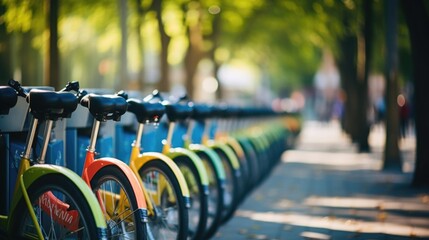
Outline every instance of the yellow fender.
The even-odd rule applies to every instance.
[[[138,155],[133,157],[133,153],[130,160],[130,167],[137,176],[141,184],[143,182],[139,174],[137,174],[139,169],[141,169],[143,165],[153,160],[158,160],[158,159],[164,162],[168,165],[175,175],[178,180],[182,193],[183,197],[189,198],[189,196],[190,196],[188,187],[184,177],[179,168],[174,162],[172,159],[165,155],[161,153],[153,152],[146,152]]]

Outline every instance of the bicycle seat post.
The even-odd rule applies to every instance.
[[[144,125],[143,123],[139,123],[138,126],[137,132],[136,134],[136,138],[133,143],[133,147],[137,147],[140,148],[141,144],[141,140],[143,133],[144,129]]]
[[[187,130],[185,134],[184,139],[188,144],[192,144],[193,143],[192,140],[192,133],[195,126],[194,120],[193,122],[192,120],[190,121],[189,122],[187,126]]]
[[[166,148],[166,150],[170,148],[171,147],[173,134],[175,127],[175,122],[171,121],[170,123],[169,121],[168,128],[167,137],[165,141],[164,142],[164,148]],[[168,151],[163,151],[166,152]]]
[[[100,127],[101,121],[94,119],[94,121],[91,134],[90,141],[88,148],[88,151],[93,152],[95,152],[96,143]]]
[[[32,144],[34,140],[38,123],[38,119],[37,118],[33,118],[32,120],[30,129],[27,135],[27,136],[24,153],[23,154],[23,158],[28,159],[30,159],[31,155],[31,152]]]
[[[38,163],[43,164],[45,163],[45,158],[47,150],[48,145],[49,143],[50,137],[52,130],[53,124],[53,120],[47,120],[43,136],[43,142],[41,152],[39,157],[37,161]]]

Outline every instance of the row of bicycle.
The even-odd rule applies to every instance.
[[[123,92],[107,95],[90,93],[80,90],[77,82],[70,83],[63,89],[57,92],[50,90],[36,90],[26,91],[18,82],[11,80],[8,87],[0,87],[0,114],[7,114],[16,103],[18,95],[26,98],[32,118],[27,134],[25,147],[20,160],[13,195],[8,214],[1,217],[0,236],[11,238],[23,238],[56,239],[61,238],[100,239],[208,239],[213,236],[220,225],[229,219],[245,196],[266,177],[295,133],[290,128],[290,113],[276,112],[267,108],[242,108],[225,105],[211,105],[193,102],[185,97],[174,98],[155,91],[144,98],[130,98]],[[80,160],[82,167],[77,173],[65,167],[45,164],[45,158],[55,122],[72,116],[79,103],[88,110],[93,119],[85,156]],[[118,128],[134,135],[132,144],[121,144],[128,147],[129,159],[117,159],[112,156],[97,158],[96,146],[102,124],[108,121],[119,121],[127,111],[135,116],[135,127],[126,126]],[[33,159],[34,144],[40,134],[42,141],[37,159]],[[166,128],[165,137],[145,134],[147,127],[153,132],[160,132]],[[144,142],[160,147],[159,151],[147,151]],[[5,126],[0,126],[2,141],[9,136]],[[123,138],[115,141],[128,143]]]

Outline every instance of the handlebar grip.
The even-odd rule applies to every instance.
[[[66,86],[62,89],[61,88],[60,92],[67,91],[65,92],[73,91],[78,92],[80,87],[78,81],[74,81],[72,82],[68,82]]]
[[[27,97],[28,93],[24,90],[19,82],[12,79],[11,79],[8,81],[8,85],[13,88],[13,89],[17,91],[17,95],[23,97]]]
[[[147,102],[154,101],[156,100],[154,99],[157,99],[159,103],[160,102],[164,101],[164,99],[161,94],[156,88],[152,93],[145,97],[144,97],[143,101]]]
[[[127,92],[123,91],[125,90],[120,90],[120,91],[116,93],[116,95],[122,97],[126,100],[128,99],[128,95]]]

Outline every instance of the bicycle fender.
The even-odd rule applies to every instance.
[[[237,157],[233,151],[229,146],[222,142],[216,141],[210,141],[209,140],[208,145],[210,148],[218,148],[222,150],[230,160],[235,171],[236,170],[240,170],[240,165],[239,161]]]
[[[103,158],[97,159],[90,164],[88,166],[82,173],[82,177],[90,186],[90,183],[95,174],[102,168],[109,165],[113,165],[119,168],[126,176],[130,182],[136,197],[139,209],[146,209],[147,207],[144,195],[142,191],[142,187],[138,179],[128,165],[121,161],[114,158],[107,157]]]
[[[103,216],[103,213],[100,208],[99,204],[92,191],[86,184],[81,177],[71,170],[64,167],[45,164],[47,165],[36,165],[32,166],[19,178],[20,190],[14,198],[18,200],[12,203],[11,213],[13,213],[19,200],[23,197],[24,194],[28,195],[27,189],[31,186],[31,184],[41,177],[50,174],[59,174],[63,175],[72,181],[76,187],[78,187],[88,201],[90,208],[93,212],[93,216],[95,217],[96,226],[100,229],[107,229],[106,222]]]
[[[176,147],[178,148],[170,148],[168,154],[167,152],[167,156],[174,160],[175,160],[176,157],[183,156],[189,157],[196,167],[201,179],[202,184],[206,186],[208,186],[209,183],[207,173],[201,159],[199,158],[197,154],[193,152],[188,149],[182,148]]]
[[[240,159],[245,157],[244,151],[243,149],[237,140],[238,139],[236,139],[232,137],[228,137],[224,139],[226,144],[231,146],[231,147],[238,156]]]
[[[200,144],[190,144],[189,147],[190,150],[196,152],[203,152],[207,155],[208,155],[211,160],[212,161],[216,171],[218,173],[219,177],[221,180],[225,180],[226,176],[225,171],[222,164],[221,160],[214,150],[204,145]]]
[[[189,190],[185,179],[182,173],[179,168],[174,162],[172,159],[165,155],[161,153],[155,152],[147,152],[140,154],[134,159],[130,161],[130,167],[135,170],[137,174],[138,170],[142,168],[142,166],[149,162],[153,160],[160,160],[167,164],[167,165],[173,172],[179,183],[182,193],[183,197],[189,198],[190,194],[189,195]]]

